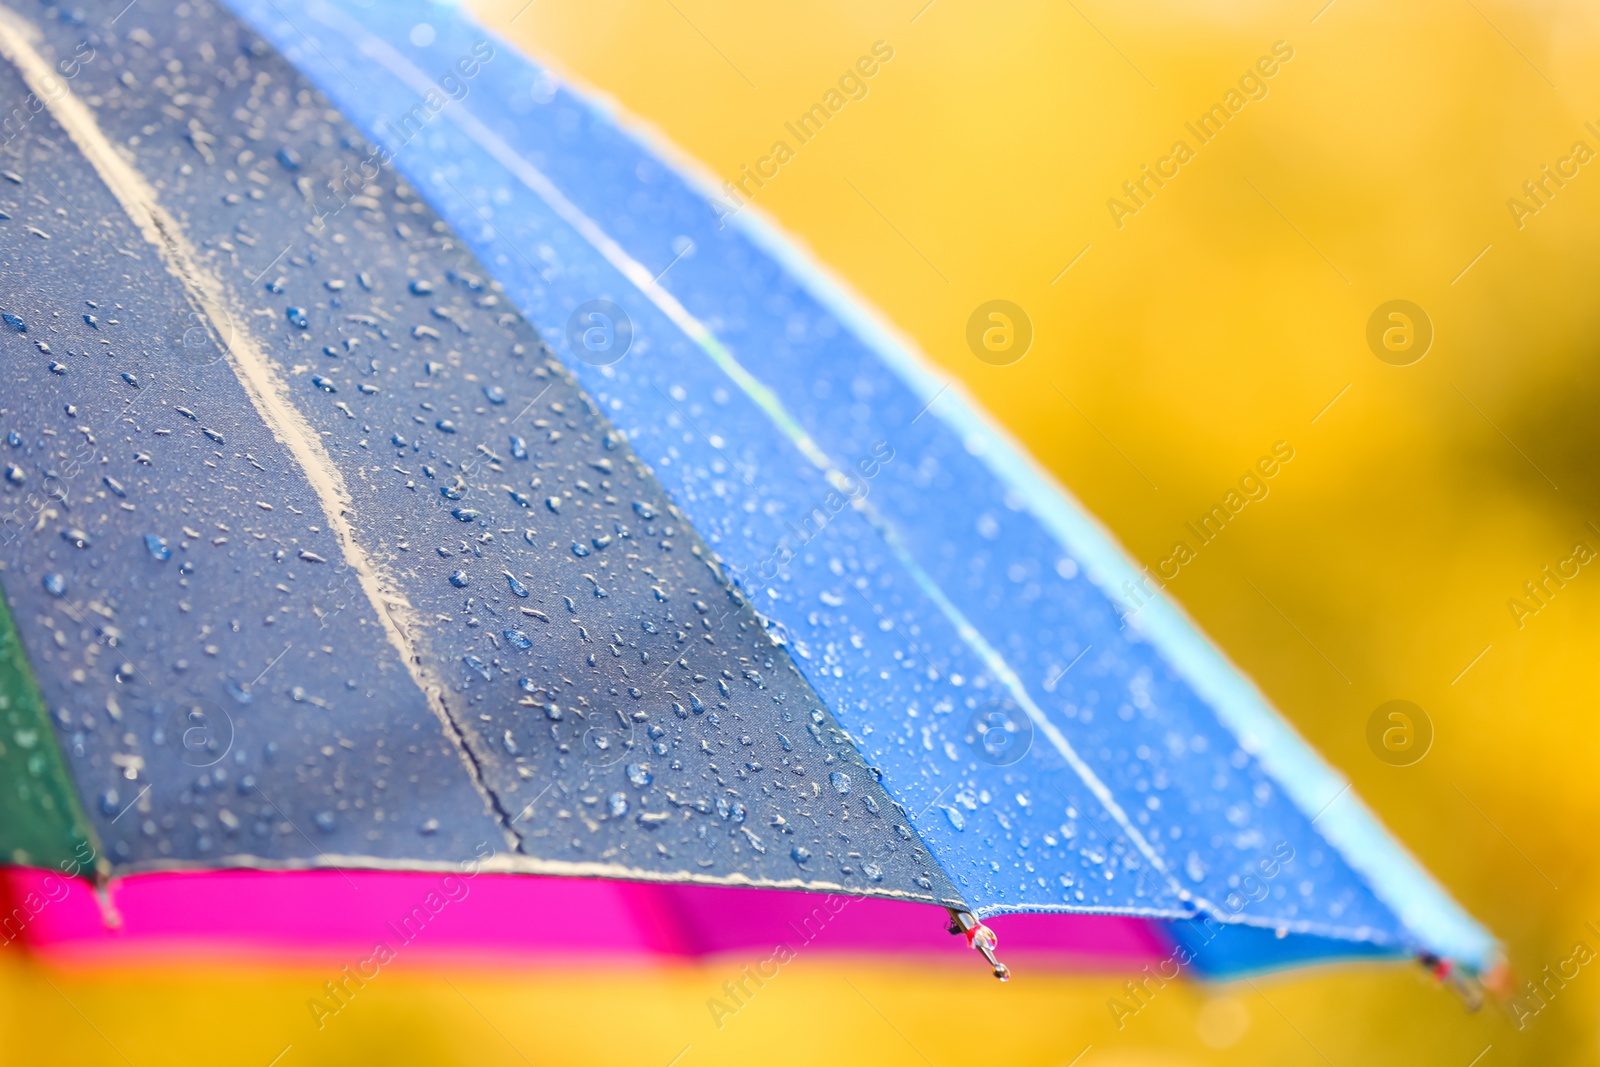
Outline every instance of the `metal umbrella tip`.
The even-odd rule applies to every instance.
[[[965,936],[969,947],[979,951],[991,966],[995,977],[1002,982],[1009,981],[1011,974],[1009,967],[999,961],[995,953],[998,943],[998,937],[993,931],[969,912],[952,910],[949,930],[950,934],[961,934]]]

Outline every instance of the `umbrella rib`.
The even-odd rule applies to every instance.
[[[421,621],[399,587],[360,546],[353,521],[354,502],[342,475],[304,414],[293,405],[280,372],[256,341],[244,329],[234,329],[227,359],[259,417],[283,444],[301,469],[388,639],[456,749],[474,785],[499,818],[508,843],[515,847],[520,840],[502,803],[486,781],[467,744],[464,728],[454,719],[444,701],[445,685],[425,661],[410,634],[420,631]],[[28,40],[20,19],[8,11],[0,11],[0,53],[13,63],[31,90],[41,99],[147,242],[155,248],[171,273],[180,280],[193,308],[211,322],[219,337],[228,335],[214,319],[212,310],[232,303],[226,286],[205,268],[178,221],[165,210],[147,179],[119,155],[88,108],[60,80]]]

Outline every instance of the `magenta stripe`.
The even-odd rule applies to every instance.
[[[234,962],[280,961],[352,964],[371,958],[379,942],[390,947],[396,959],[426,959],[433,962],[537,963],[555,955],[568,962],[664,962],[730,953],[766,959],[786,945],[792,953],[820,952],[922,957],[936,955],[969,964],[963,941],[943,934],[944,912],[928,905],[772,890],[672,885],[482,873],[472,877],[425,872],[321,871],[272,872],[248,870],[141,874],[118,880],[110,894],[123,926],[109,930],[87,884],[33,869],[0,867],[0,951],[12,942],[54,958],[86,962],[222,955]],[[1099,915],[1018,915],[991,920],[1008,957],[1063,970],[1135,967],[1167,954],[1147,920]]]

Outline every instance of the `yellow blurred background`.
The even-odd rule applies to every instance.
[[[877,41],[894,49],[869,86],[754,195],[754,205],[799,239],[965,386],[1151,568],[1261,453],[1287,440],[1296,458],[1167,588],[1454,895],[1503,939],[1519,981],[1569,957],[1578,941],[1600,951],[1600,871],[1595,858],[1600,579],[1586,566],[1531,614],[1507,606],[1583,542],[1600,550],[1600,330],[1600,165],[1584,164],[1560,187],[1543,177],[1582,141],[1599,148],[1600,10],[1592,4],[1454,0],[1112,5],[1101,0],[978,4],[961,0],[739,4],[681,0],[478,0],[477,15],[575,83],[605,95],[720,180],[738,178]],[[929,1063],[1110,1064],[1600,1064],[1600,975],[1586,968],[1520,1028],[1494,1003],[1473,1015],[1409,964],[1340,968],[1219,987],[1172,987],[1119,1033],[1106,1007],[1121,977],[1022,978],[1002,987],[983,973],[804,958],[719,1032],[704,1008],[731,970],[726,962],[653,971],[399,972],[282,1063],[483,1064]],[[44,1035],[32,1062],[216,1063],[220,1047],[265,1066],[303,1026],[306,973],[189,967],[124,970],[49,968],[0,956],[0,1036]],[[1025,308],[1036,338],[1020,363],[991,367],[966,348],[967,316],[997,297]],[[1367,717],[1392,698],[1420,705],[1436,732],[1431,751],[1413,766],[1389,766],[1367,747]],[[1395,298],[1415,302],[1433,325],[1432,347],[1410,366],[1381,361],[1367,343],[1368,317]],[[1217,135],[1204,145],[1188,130],[1280,41],[1293,51]],[[1183,139],[1195,155],[1139,205],[1123,189]],[[1542,206],[1522,185],[1544,179]]]

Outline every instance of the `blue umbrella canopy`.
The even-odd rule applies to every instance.
[[[1485,970],[1499,950],[1091,517],[914,351],[740,200],[445,5],[241,2],[164,22],[155,5],[3,27],[12,91],[49,102],[6,148],[16,176],[0,238],[10,243],[6,353],[22,386],[3,406],[16,468],[1,579],[87,816],[114,872],[187,865],[428,865],[504,839],[513,870],[858,891],[937,903],[971,919],[1011,912],[1103,912],[1164,918],[1202,970],[1232,973],[1338,956],[1415,954]],[[79,64],[59,94],[47,79]]]

